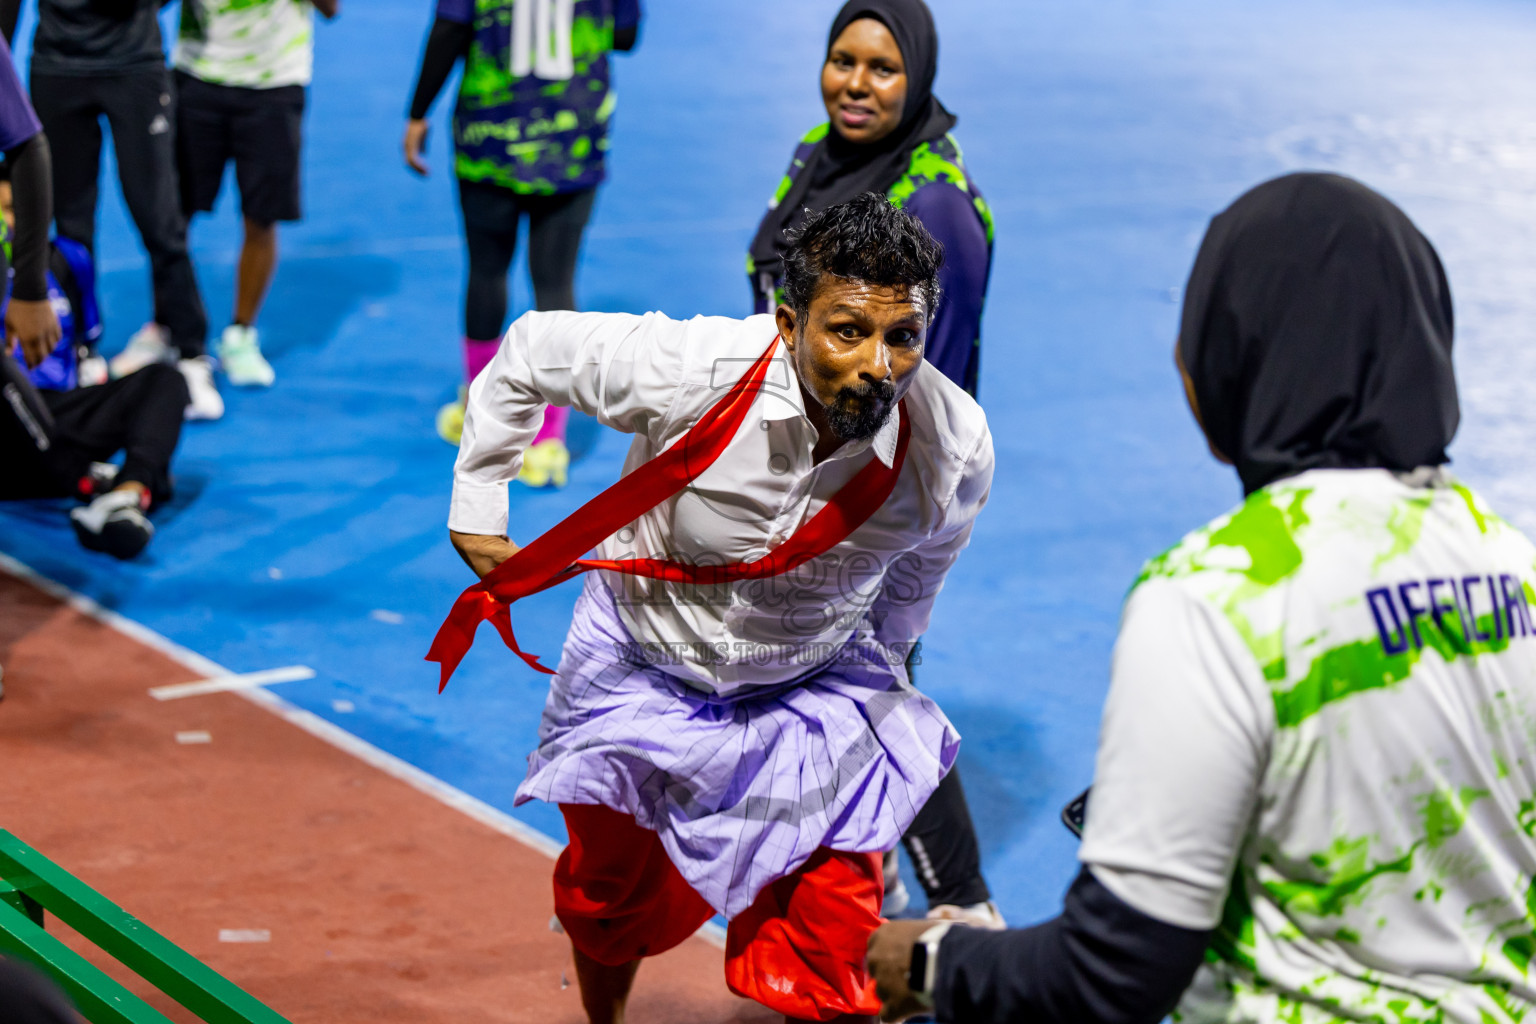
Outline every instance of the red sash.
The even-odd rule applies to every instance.
[[[898,408],[899,426],[896,452],[890,468],[873,458],[823,508],[780,546],[755,561],[718,565],[697,565],[655,558],[614,560],[582,559],[578,556],[681,490],[711,466],[735,436],[762,387],[778,343],[778,337],[735,385],[676,443],[599,494],[566,519],[522,549],[461,594],[437,634],[425,659],[440,664],[440,693],[468,650],[481,621],[491,620],[509,648],[534,670],[554,674],[518,646],[510,621],[510,605],[518,599],[553,587],[589,570],[600,569],[670,581],[708,585],[781,575],[830,550],[865,522],[888,498],[902,469],[911,431],[903,401]]]

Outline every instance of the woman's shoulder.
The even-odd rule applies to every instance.
[[[966,207],[973,210],[984,226],[989,242],[993,235],[993,219],[988,205],[965,167],[963,153],[952,133],[923,142],[913,152],[905,172],[887,191],[887,198],[898,208],[908,209],[921,218],[922,212],[918,207],[933,205]]]

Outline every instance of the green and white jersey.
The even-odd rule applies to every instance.
[[[309,0],[182,0],[179,32],[172,60],[176,69],[213,84],[261,89],[310,84],[313,62],[313,8]]]
[[[1206,962],[1175,1016],[1176,1021],[1311,1024],[1357,1020],[1389,1024],[1516,1024],[1536,1009],[1536,674],[1536,547],[1443,471],[1314,470],[1267,487],[1147,565],[1126,603],[1081,858],[1105,886],[1136,909],[1172,924],[1216,931]]]

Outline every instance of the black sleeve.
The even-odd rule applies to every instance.
[[[13,298],[24,301],[37,301],[47,298],[46,275],[49,245],[48,241],[52,211],[51,176],[51,156],[46,136],[40,132],[5,154],[7,163],[10,167],[14,209],[14,236],[12,246],[12,264],[14,269]]]
[[[409,113],[411,119],[424,118],[450,75],[456,61],[468,53],[474,37],[474,26],[440,18],[435,19],[424,50],[416,87]]]
[[[639,26],[635,25],[615,27],[613,49],[619,51],[632,51],[638,41]]]
[[[6,43],[9,47],[13,42],[14,34],[18,23],[21,0],[0,0],[0,34],[3,34]]]
[[[1029,929],[995,932],[956,927],[946,935],[940,949],[935,997],[938,1020],[992,1024],[1158,1024],[1174,1007],[1201,964],[1212,933],[1169,925],[1144,914],[1118,899],[1084,868],[1068,892],[1061,916]]]

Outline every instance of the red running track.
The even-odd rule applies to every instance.
[[[582,1015],[564,938],[551,932],[550,859],[542,854],[235,694],[219,693],[160,703],[146,689],[198,677],[172,657],[0,571],[0,655],[6,693],[0,704],[0,824],[297,1024],[491,1024],[579,1024]],[[723,984],[720,949],[698,937],[644,965],[630,1012],[632,1024],[718,1024],[782,1019],[729,994]],[[195,1019],[120,969],[109,971],[179,1023]],[[48,928],[104,967],[108,963],[50,916]],[[223,930],[268,931],[269,942],[221,942]],[[207,732],[209,743],[178,744],[177,732]]]

